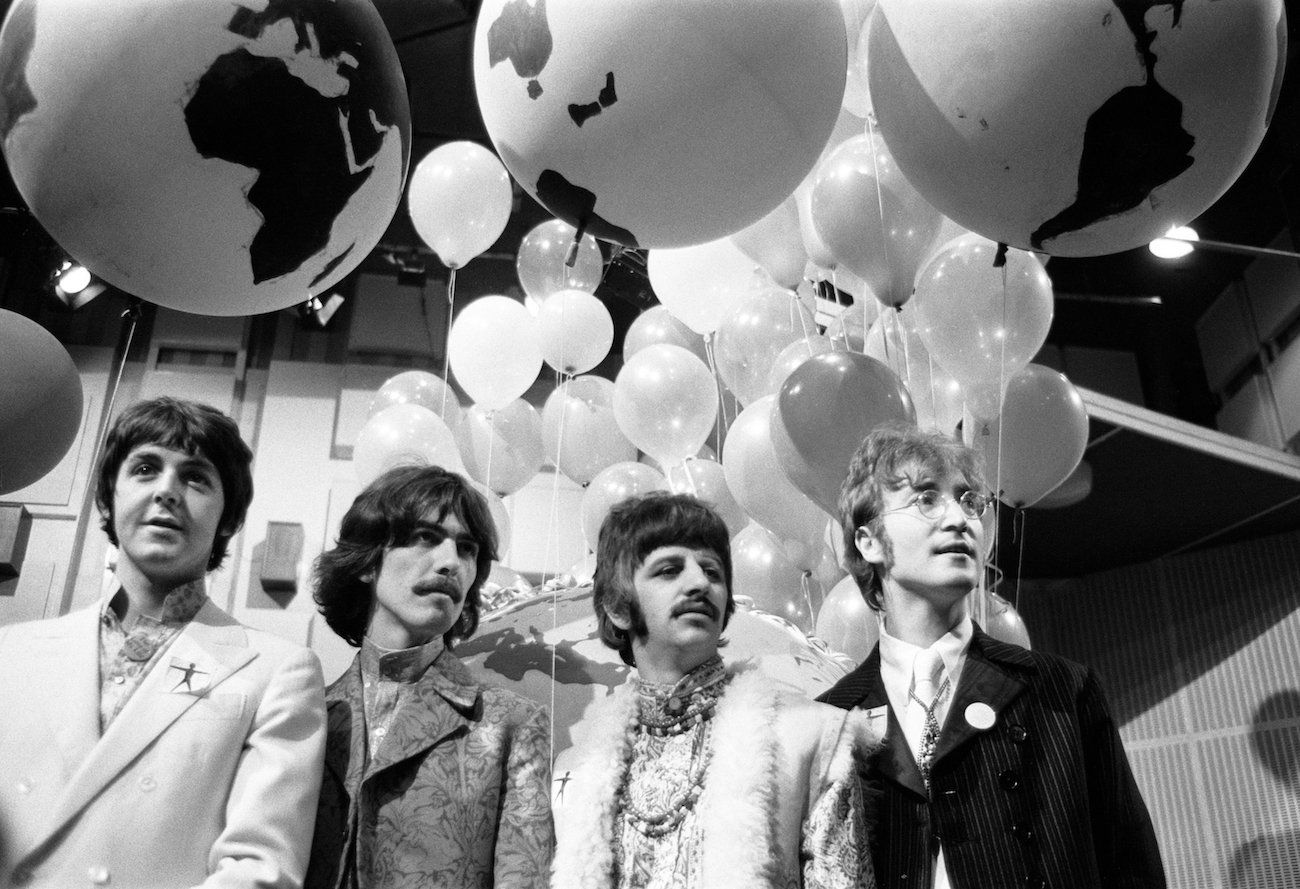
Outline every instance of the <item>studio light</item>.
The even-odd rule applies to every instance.
[[[337,311],[344,304],[344,297],[336,293],[329,295],[323,299],[312,296],[298,307],[298,313],[303,327],[316,330],[324,329]]]
[[[106,284],[95,279],[88,269],[73,260],[65,259],[52,274],[52,293],[64,305],[73,310],[81,308],[106,290]]]
[[[1199,236],[1195,230],[1187,226],[1172,227],[1165,237],[1157,239],[1149,243],[1149,249],[1151,253],[1160,258],[1167,259],[1176,259],[1190,254],[1194,249],[1193,242],[1199,241]]]

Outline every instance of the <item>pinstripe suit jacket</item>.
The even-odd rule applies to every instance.
[[[1055,889],[1130,889],[1166,886],[1154,830],[1095,674],[1090,669],[1067,660],[996,641],[976,626],[957,688],[937,745],[930,798],[881,682],[878,646],[866,661],[818,699],[846,709],[861,708],[887,724],[886,739],[867,780],[877,791],[877,826],[872,841],[873,864],[879,885],[923,889],[932,886],[933,850],[941,843],[953,889],[984,887],[1051,887]],[[980,701],[997,713],[994,726],[981,732],[965,719],[967,708]]]

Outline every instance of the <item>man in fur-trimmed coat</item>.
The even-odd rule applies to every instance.
[[[718,655],[721,634],[733,610],[728,529],[715,512],[690,496],[655,493],[616,504],[602,525],[598,546],[594,601],[602,639],[638,672],[586,721],[588,733],[575,739],[579,755],[556,810],[558,840],[552,876],[555,889],[731,889],[844,889],[875,886],[867,849],[864,806],[855,766],[878,744],[860,716],[813,702],[756,671],[726,666]]]

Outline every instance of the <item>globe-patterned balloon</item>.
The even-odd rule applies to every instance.
[[[554,748],[557,754],[571,746],[571,728],[581,720],[591,704],[612,694],[631,675],[631,668],[622,663],[617,652],[604,646],[599,639],[591,585],[542,592],[485,615],[475,636],[455,649],[471,670],[487,682],[513,690],[552,709]],[[727,662],[752,659],[759,670],[814,697],[847,673],[855,664],[844,655],[835,655],[785,621],[771,615],[738,607],[722,637],[728,641],[721,652]]]
[[[731,234],[762,218],[789,196],[814,165],[836,122],[845,81],[847,47],[843,14],[836,0],[483,0],[476,29],[473,66],[480,110],[497,152],[516,180],[555,215],[601,239],[642,247],[679,247],[703,243]]]
[[[0,34],[0,139],[16,185],[36,218],[66,250],[103,279],[129,293],[170,308],[208,315],[243,315],[285,308],[322,293],[360,263],[382,236],[400,201],[409,154],[410,120],[407,95],[395,49],[378,13],[368,0],[265,0],[223,3],[207,0],[14,0]]]
[[[870,19],[867,56],[871,100],[883,137],[904,175],[928,202],[962,227],[1010,246],[1064,256],[1100,255],[1138,247],[1199,216],[1235,181],[1259,146],[1276,103],[1287,47],[1284,0],[1179,0],[1058,0],[1034,5],[1015,0],[954,3],[937,0],[880,0]]]

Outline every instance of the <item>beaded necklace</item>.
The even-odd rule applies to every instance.
[[[728,675],[720,657],[715,656],[672,685],[659,685],[642,681],[638,683],[638,716],[626,745],[627,757],[617,794],[618,810],[626,824],[641,835],[651,838],[663,837],[678,829],[699,800],[712,753],[711,721],[726,687]],[[684,780],[672,792],[662,807],[653,809],[636,799],[631,786],[631,763],[637,735],[664,739],[691,731],[697,732],[691,742],[690,764]]]

